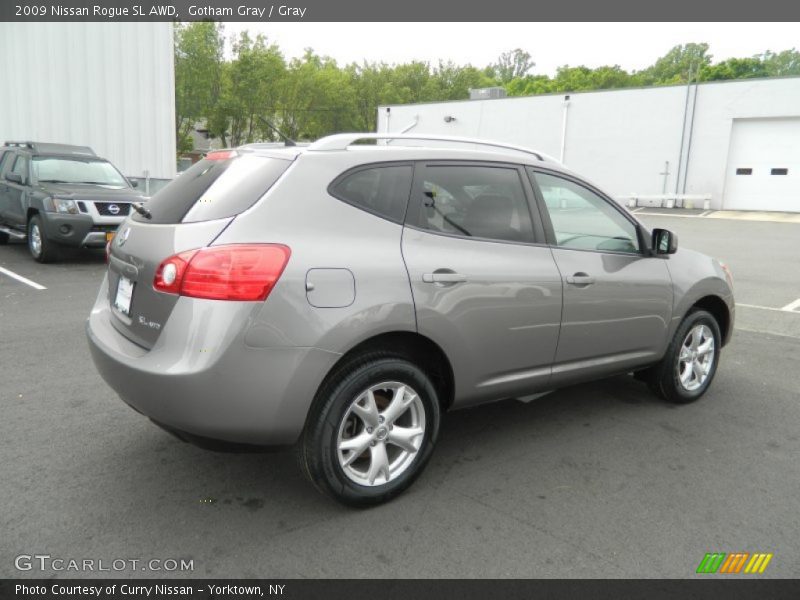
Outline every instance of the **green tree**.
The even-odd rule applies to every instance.
[[[530,54],[517,47],[516,49],[502,53],[499,57],[496,63],[490,66],[491,72],[494,77],[500,85],[505,85],[515,79],[526,76],[533,68],[535,64]]]
[[[261,34],[252,39],[246,30],[232,44],[234,56],[224,71],[224,94],[217,113],[211,121],[209,129],[227,141],[234,146],[255,141],[274,139],[275,134],[263,125],[264,120],[272,121],[278,113],[287,77],[287,67],[284,57],[277,45],[267,43],[267,39]],[[229,140],[225,139],[225,131]]]
[[[176,138],[179,147],[186,148],[187,140],[196,123],[207,118],[219,100],[220,88],[220,74],[223,56],[222,26],[211,22],[195,22],[187,25],[176,24],[174,31]]]
[[[524,96],[550,93],[556,91],[554,83],[552,79],[545,75],[526,75],[528,76],[512,79],[505,87],[509,96]]]
[[[785,76],[800,75],[800,53],[794,48],[777,53],[774,53],[768,50],[761,55],[754,57],[761,60],[765,67],[768,76]]]
[[[768,70],[766,64],[757,58],[732,58],[716,64],[704,66],[700,71],[699,76],[699,80],[717,80],[740,79],[768,76]]]
[[[295,139],[314,139],[338,131],[353,129],[358,120],[358,114],[354,88],[347,71],[338,67],[335,60],[316,54],[308,48],[302,58],[292,60],[289,65],[282,101],[280,124],[288,136]]]
[[[707,43],[689,43],[673,47],[665,56],[658,59],[655,64],[639,73],[643,83],[647,85],[657,85],[681,83],[688,83],[690,72],[693,76],[698,70],[711,64],[712,55],[708,53],[709,47]]]
[[[406,101],[396,78],[395,68],[384,63],[371,63],[365,62],[360,65],[356,64],[349,64],[346,68],[353,91],[356,115],[355,129],[363,131],[373,131],[376,125],[376,111],[379,105],[396,104]]]
[[[440,63],[431,73],[430,77],[424,87],[422,96],[431,101],[457,100],[469,97],[469,89],[487,87],[494,84],[494,80],[487,76],[485,72],[470,65],[464,66],[459,66],[450,61]]]

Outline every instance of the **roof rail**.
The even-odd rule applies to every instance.
[[[30,141],[6,141],[3,146],[10,147],[26,147],[31,149],[35,149],[34,142]]]
[[[50,143],[45,143],[29,141],[6,141],[4,144],[5,147],[12,147],[27,148],[35,153],[58,154],[72,154],[97,156],[93,149],[87,146],[79,146],[66,144]]]
[[[546,154],[526,147],[511,145],[503,142],[471,138],[425,134],[359,133],[347,133],[328,136],[320,139],[310,145],[307,149],[311,151],[345,150],[351,145],[360,140],[411,140],[445,142],[477,145],[504,149],[535,156],[539,160],[546,160],[558,163],[558,160]]]

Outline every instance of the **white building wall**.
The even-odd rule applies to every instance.
[[[699,89],[687,181],[687,193],[699,193],[710,191],[715,199],[722,198],[724,208],[724,185],[734,119],[795,118],[800,117],[800,77],[779,79],[757,80],[700,85]],[[793,206],[785,205],[784,210],[800,211],[800,179],[794,179],[799,173],[795,170],[789,174],[798,184]],[[776,209],[762,206],[759,197],[753,197],[750,209]],[[795,145],[795,156],[800,150],[800,138]],[[769,136],[769,129],[764,129],[764,135]],[[777,163],[775,167],[786,166]]]
[[[680,86],[574,93],[570,93],[563,163],[616,197],[661,194],[664,189],[665,162],[670,161],[665,190],[669,193],[711,194],[713,208],[724,208],[724,187],[733,119],[777,117],[800,117],[800,77],[709,83],[693,86],[687,98],[687,86]],[[565,94],[529,97],[392,106],[387,124],[386,106],[378,109],[378,131],[399,131],[418,121],[409,132],[445,134],[495,139],[534,148],[558,158],[561,151]],[[759,198],[753,198],[751,209],[770,208],[759,206]],[[682,153],[681,138],[685,112],[686,118]],[[455,117],[453,121],[445,123],[444,116]],[[800,193],[798,197],[795,210],[800,211]]]
[[[135,177],[170,178],[175,176],[176,150],[174,129],[175,115],[172,23],[0,23],[0,54],[3,58],[3,88],[0,92],[0,140],[26,140],[88,145],[99,155],[110,160],[126,175]]]

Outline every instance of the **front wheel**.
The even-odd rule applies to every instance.
[[[31,255],[37,262],[44,263],[52,262],[58,258],[58,251],[55,244],[48,238],[42,225],[41,217],[38,215],[33,215],[28,224],[28,248]]]
[[[672,341],[663,359],[649,374],[649,385],[655,393],[665,399],[675,403],[688,403],[697,400],[706,392],[714,378],[718,364],[721,346],[721,336],[719,326],[715,318],[709,312],[702,310],[691,311],[678,328]]]
[[[419,475],[430,457],[438,435],[440,416],[439,402],[435,388],[426,374],[413,363],[401,358],[372,356],[363,358],[341,371],[321,389],[316,399],[298,447],[299,460],[305,474],[319,490],[348,505],[365,506],[386,502],[404,491]]]

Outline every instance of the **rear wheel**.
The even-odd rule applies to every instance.
[[[58,258],[58,250],[55,243],[48,238],[42,225],[41,217],[38,215],[33,215],[29,221],[28,226],[28,247],[31,255],[37,262],[44,263],[52,262]]]
[[[429,459],[438,435],[440,411],[436,390],[427,375],[415,365],[405,359],[372,355],[353,363],[341,371],[319,391],[298,448],[299,460],[305,474],[318,489],[345,504],[360,506],[374,505],[387,501],[401,493],[416,479]]]
[[[661,397],[675,403],[688,403],[699,399],[707,390],[714,378],[718,364],[721,345],[721,336],[718,323],[710,313],[701,309],[689,313],[679,327],[662,361],[649,372],[648,382],[652,390]]]

